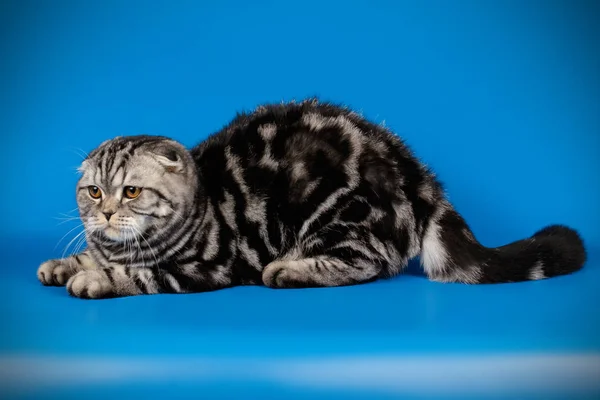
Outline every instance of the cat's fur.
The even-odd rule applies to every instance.
[[[343,107],[311,100],[305,102],[264,106],[249,114],[238,115],[230,124],[190,151],[171,139],[152,136],[120,137],[103,143],[83,161],[77,195],[80,215],[85,225],[88,248],[82,253],[65,259],[48,261],[40,266],[37,276],[44,285],[66,285],[70,294],[84,299],[159,293],[186,293],[212,290],[238,285],[265,285],[276,288],[290,288],[349,285],[397,275],[412,257],[420,256],[425,273],[433,280],[444,282],[489,283],[534,280],[570,273],[581,268],[586,258],[582,241],[576,232],[564,226],[550,226],[527,238],[499,248],[486,248],[477,241],[461,216],[452,208],[435,176],[413,156],[398,136]],[[140,197],[129,201],[122,194],[125,186],[143,187]],[[102,189],[102,199],[94,200],[88,192],[89,185]]]

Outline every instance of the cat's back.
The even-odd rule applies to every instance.
[[[412,153],[399,137],[384,127],[373,123],[349,108],[312,99],[297,103],[268,104],[258,107],[254,112],[238,114],[227,126],[198,145],[192,151],[207,190],[220,192],[228,186],[243,184],[248,190],[271,195],[273,190],[282,195],[286,193],[292,202],[309,200],[318,202],[327,197],[328,193],[341,187],[347,186],[355,188],[370,198],[391,198],[401,196],[420,204],[425,193],[429,203],[442,195],[442,190],[434,176]]]
[[[192,149],[192,154],[207,184],[221,185],[222,181],[218,182],[219,172],[229,171],[244,177],[253,187],[261,186],[261,182],[271,183],[277,174],[285,170],[290,178],[297,181],[314,180],[322,177],[334,180],[357,181],[361,178],[378,185],[387,182],[395,187],[400,174],[421,180],[428,173],[413,156],[400,139],[382,126],[372,123],[348,108],[312,99],[298,103],[285,103],[260,106],[254,112],[238,114],[227,126]]]

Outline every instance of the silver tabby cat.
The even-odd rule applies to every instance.
[[[68,258],[44,262],[38,269],[38,279],[45,285],[66,285],[69,294],[83,298],[100,298],[146,294],[201,292],[234,286],[263,284],[275,288],[321,287],[357,284],[398,274],[411,258],[418,256],[429,279],[444,282],[485,283],[536,280],[572,272],[581,268],[587,258],[582,241],[576,231],[560,225],[549,226],[530,237],[499,248],[485,248],[475,238],[466,223],[447,200],[441,186],[431,172],[417,160],[399,138],[385,128],[368,121],[348,109],[311,99],[305,102],[262,106],[250,114],[239,114],[229,125],[189,151],[178,143],[165,137],[147,136],[119,137],[105,142],[89,154],[80,169],[82,175],[77,186],[77,201],[86,236],[87,250]]]

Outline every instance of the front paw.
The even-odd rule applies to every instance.
[[[67,285],[67,289],[70,295],[81,298],[90,299],[96,299],[110,297],[114,294],[114,289],[113,285],[103,270],[88,270],[84,271],[80,271],[68,280]]]
[[[43,263],[38,269],[37,276],[41,283],[47,286],[64,286],[70,277],[74,275],[74,270],[68,263],[68,259],[57,259],[55,260],[50,260]]]

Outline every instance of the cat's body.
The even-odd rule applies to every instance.
[[[150,136],[124,137],[105,142],[85,160],[77,194],[81,217],[85,224],[88,249],[81,254],[62,260],[52,260],[39,267],[38,277],[46,285],[65,285],[73,296],[94,298],[152,293],[185,293],[212,290],[230,286],[262,284],[272,287],[336,286],[354,284],[398,274],[411,258],[420,255],[425,272],[431,279],[446,282],[485,283],[531,280],[569,273],[581,268],[586,259],[583,244],[576,232],[563,226],[550,226],[529,238],[492,250],[479,245],[465,222],[450,205],[434,175],[417,160],[397,136],[346,109],[312,100],[297,104],[269,105],[239,116],[224,129],[189,151],[170,139]]]

